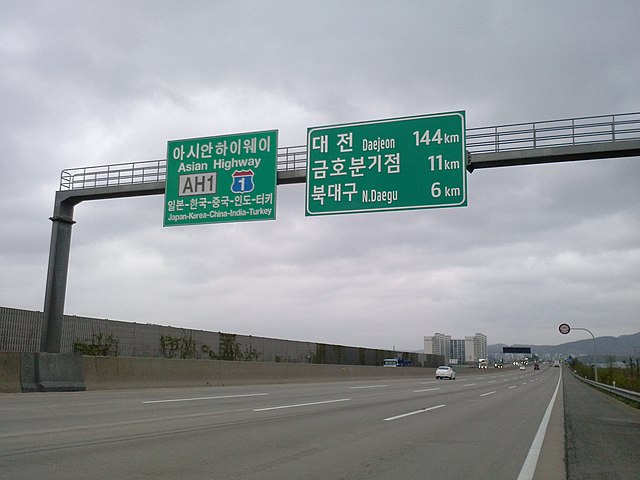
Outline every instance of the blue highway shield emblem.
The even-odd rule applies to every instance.
[[[247,193],[253,191],[254,187],[254,172],[251,170],[244,170],[238,171],[236,170],[232,175],[233,181],[231,187],[231,191],[234,193]]]

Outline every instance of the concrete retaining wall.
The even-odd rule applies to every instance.
[[[16,352],[0,352],[0,393],[16,393],[22,391],[21,384],[21,364],[20,360],[21,354]]]
[[[82,383],[87,390],[139,389],[165,387],[215,386],[288,383],[301,382],[305,383],[412,377],[432,377],[434,371],[430,368],[409,367],[403,368],[388,368],[373,366],[334,365],[206,360],[190,360],[124,357],[106,357],[78,356],[71,369],[69,361],[62,362],[59,373],[44,371],[41,375],[46,373],[49,381],[62,379],[73,385]],[[32,388],[23,389],[25,385],[38,382],[32,371],[33,355],[14,352],[0,352],[0,393],[14,393],[37,390]],[[53,365],[59,366],[60,362],[49,362]],[[67,360],[68,355],[62,355]]]
[[[87,390],[132,389],[166,387],[211,386],[263,384],[306,382],[319,382],[400,377],[432,377],[432,369],[412,367],[400,368],[388,368],[373,366],[329,365],[256,362],[241,362],[210,360],[185,360],[152,358],[100,357],[84,356],[83,363],[85,385]]]

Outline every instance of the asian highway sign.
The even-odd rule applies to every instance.
[[[328,126],[309,128],[307,144],[307,171],[306,216],[348,213],[467,206],[465,111],[455,112]]]
[[[277,172],[277,130],[171,141],[168,141],[166,183],[164,211],[164,226],[275,219]]]

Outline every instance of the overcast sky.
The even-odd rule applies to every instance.
[[[329,1],[65,1],[19,2],[0,0],[0,229],[0,306],[38,310],[43,308],[54,198],[62,169],[166,158],[167,140],[277,129],[280,147],[305,144],[307,127],[460,110],[465,110],[468,128],[640,111],[639,1]],[[588,328],[599,337],[640,332],[640,157],[478,170],[468,176],[468,207],[305,218],[305,184],[278,186],[276,221],[163,228],[163,196],[86,202],[76,206],[65,313],[242,334],[380,348],[422,350],[424,336],[439,332],[459,338],[482,331],[491,343],[556,344],[585,338],[579,331],[563,337],[556,328],[561,323]]]

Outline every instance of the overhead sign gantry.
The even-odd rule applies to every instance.
[[[459,137],[464,143],[459,146],[461,151],[468,147],[470,157],[462,156],[460,166],[466,165],[467,170],[524,165],[640,156],[640,112],[576,118],[541,122],[484,127],[470,129]],[[166,179],[167,160],[158,160],[68,169],[61,173],[60,188],[55,197],[51,238],[40,346],[41,352],[60,353],[62,338],[62,322],[64,309],[72,227],[74,223],[74,209],[79,203],[90,200],[164,194],[168,186]],[[277,184],[313,182],[321,179],[307,178],[305,164],[311,159],[318,159],[318,142],[323,142],[315,139],[316,148],[306,145],[279,148],[281,160],[277,176]],[[447,128],[429,125],[429,135],[415,135],[420,129],[409,129],[408,141],[432,147],[456,145],[455,137],[445,138],[442,134],[456,135]],[[211,177],[192,177],[182,183],[183,193],[190,193],[214,188]],[[361,149],[367,156],[382,155],[382,144],[368,132],[370,143],[357,143],[357,133],[354,128],[353,147]],[[440,166],[438,155],[442,155],[442,171],[447,172],[452,165],[444,162],[455,159],[440,151],[425,152],[428,160],[433,155],[434,165]],[[441,187],[457,188],[434,176],[430,184],[436,199],[442,197]],[[381,123],[391,123],[406,119],[392,119],[387,121],[350,124],[355,127]],[[404,151],[400,151],[400,171],[406,165]],[[442,114],[419,117],[409,117],[405,120],[442,116]],[[198,170],[187,171],[186,165],[184,175],[198,174]],[[319,136],[323,133],[318,129],[309,129]],[[380,148],[381,152],[371,152],[369,147]],[[180,186],[173,187],[177,198]],[[388,209],[382,202],[376,206]],[[371,206],[376,207],[375,202],[365,202]],[[364,189],[377,190],[362,184]],[[270,146],[278,148],[274,140]],[[441,136],[435,135],[439,127]],[[385,156],[394,152],[384,151]],[[396,138],[390,135],[382,138]]]

